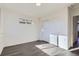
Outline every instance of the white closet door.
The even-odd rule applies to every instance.
[[[68,41],[67,36],[61,35],[58,36],[59,41],[58,39],[59,43],[58,41],[59,48],[60,47],[64,49],[68,50]]]
[[[57,35],[53,34],[50,34],[50,41],[49,39],[50,44],[53,44],[57,46]]]

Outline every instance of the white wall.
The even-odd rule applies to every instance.
[[[2,11],[0,7],[0,53],[0,55],[4,47],[4,39],[3,34],[4,36],[3,29],[3,23],[2,16],[2,12],[1,11]]]
[[[4,9],[3,7],[2,14],[3,12],[2,16],[4,21],[4,26],[3,24],[4,30],[4,36],[5,42],[5,46],[9,46],[18,44],[25,43],[37,40],[38,38],[38,33],[37,25],[36,21],[37,23],[36,19],[32,18],[30,18],[34,21],[33,22],[32,24],[19,24],[19,18],[23,17],[26,15],[19,14],[10,10]],[[27,15],[26,17],[28,17]]]
[[[41,39],[48,41],[49,41],[50,38],[49,37],[51,33],[54,34],[59,35],[63,35],[68,37],[68,11],[67,7],[65,7],[60,10],[56,12],[51,15],[49,15],[49,16],[42,19],[43,21],[43,26],[40,28],[43,30],[41,35]],[[64,43],[63,41],[62,43]],[[69,48],[68,46],[67,48]],[[65,46],[65,45],[64,44],[64,46]]]

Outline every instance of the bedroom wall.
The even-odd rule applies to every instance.
[[[32,24],[20,24],[19,22],[19,18],[26,16],[27,19],[28,16],[21,14],[18,13],[10,10],[6,9],[3,8],[2,11],[3,15],[2,13],[2,17],[4,21],[4,27],[3,25],[4,29],[3,27],[4,31],[4,36],[5,42],[5,46],[9,46],[18,44],[25,43],[33,41],[38,40],[38,24],[36,23],[38,23],[37,19],[33,18],[31,18],[32,20]]]
[[[51,16],[43,18],[42,21],[43,19],[43,24],[42,22],[43,26],[40,28],[44,28],[44,30],[46,30],[50,33],[59,34],[63,35],[67,35],[68,34],[67,30],[68,32],[67,28],[68,30],[68,25],[67,27],[68,23],[68,12],[67,8],[62,8],[61,10],[57,11],[57,12],[52,14]],[[44,27],[44,25],[45,25],[45,26]]]
[[[48,16],[44,18],[42,18],[43,23],[42,24],[41,30],[41,34],[40,37],[41,35],[40,39],[47,41],[51,40],[50,39],[50,34],[61,35],[63,35],[67,37],[67,41],[68,39],[68,9],[69,8],[65,7],[60,10],[56,12],[51,15]],[[69,47],[68,42],[67,44],[66,42],[67,46],[66,48],[68,49]],[[63,41],[62,43],[64,43]],[[64,44],[64,46],[65,46],[65,45]]]
[[[2,11],[0,7],[0,55],[4,47],[4,42],[5,44],[4,40],[4,36],[3,29],[3,24],[2,15]]]

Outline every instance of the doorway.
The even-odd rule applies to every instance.
[[[79,47],[79,16],[74,16],[73,19],[73,48],[75,48]]]

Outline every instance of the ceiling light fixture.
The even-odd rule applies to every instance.
[[[40,3],[36,3],[36,6],[40,6],[41,4]]]

